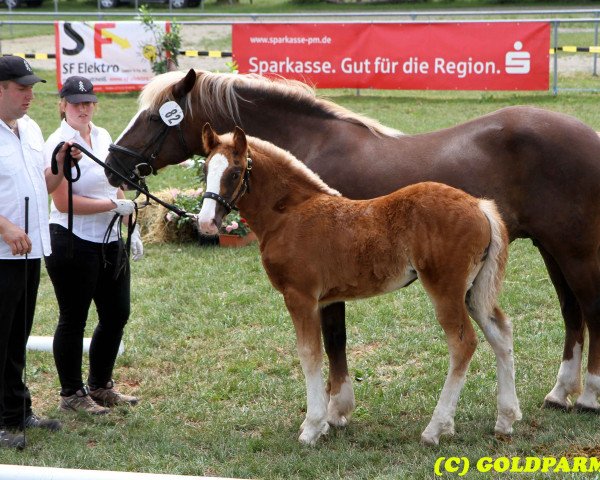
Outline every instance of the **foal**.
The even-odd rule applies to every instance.
[[[333,375],[326,389],[321,376],[322,359],[320,307],[332,302],[368,297],[400,289],[419,277],[434,306],[436,316],[446,335],[450,356],[449,371],[432,418],[420,437],[426,444],[438,444],[441,434],[453,434],[456,405],[477,340],[468,313],[479,324],[496,355],[498,383],[496,433],[511,434],[513,422],[521,418],[514,382],[513,344],[511,323],[496,304],[506,264],[508,239],[505,227],[492,201],[480,200],[452,187],[432,182],[416,184],[372,200],[349,200],[330,188],[302,163],[287,152],[259,139],[247,137],[240,128],[220,138],[207,123],[202,133],[205,150],[209,153],[206,163],[207,191],[198,220],[200,231],[214,235],[231,207],[237,205],[259,239],[262,262],[273,286],[282,293],[296,331],[298,351],[307,386],[307,411],[298,440],[311,445],[332,426],[345,426],[355,404],[350,377]]]

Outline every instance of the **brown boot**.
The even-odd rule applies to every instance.
[[[99,405],[92,399],[88,393],[87,387],[84,387],[71,396],[61,396],[60,401],[59,408],[64,411],[76,411],[74,412],[83,411],[95,415],[101,415],[109,413],[110,410]]]
[[[136,405],[139,401],[137,397],[123,394],[117,391],[114,387],[114,383],[112,380],[107,383],[105,388],[90,389],[90,397],[97,403],[106,407],[111,407],[119,405]]]

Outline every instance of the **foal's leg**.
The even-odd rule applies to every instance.
[[[301,292],[288,290],[284,295],[285,302],[293,321],[297,338],[297,348],[306,383],[307,395],[307,411],[305,419],[301,427],[301,433],[299,437],[299,442],[314,445],[320,436],[327,433],[329,428],[327,421],[327,395],[321,374],[322,362],[322,355],[320,321],[320,314],[316,300]]]
[[[327,420],[330,425],[337,427],[342,427],[346,425],[355,406],[355,399],[352,384],[348,372],[346,349],[345,306],[345,302],[338,302],[321,308],[321,325],[325,349],[329,359],[329,379],[327,385],[327,391],[329,398]]]
[[[540,245],[536,244],[543,258],[558,297],[565,325],[565,340],[562,361],[559,369],[555,386],[545,397],[543,407],[548,408],[555,408],[567,410],[572,406],[569,396],[577,396],[581,391],[581,371],[582,353],[584,342],[584,324],[581,310],[577,299],[568,284],[559,266],[553,257]]]
[[[430,284],[421,273],[419,276],[435,308],[437,318],[445,333],[450,355],[449,367],[447,376],[431,420],[421,435],[421,441],[426,444],[437,445],[442,434],[454,434],[454,417],[459,396],[464,384],[468,367],[477,344],[477,338],[467,312],[464,302],[464,287],[452,288],[449,284],[438,286]]]
[[[506,435],[511,434],[513,423],[522,418],[516,393],[515,382],[515,374],[513,354],[513,346],[512,327],[510,321],[499,307],[495,306],[493,312],[482,311],[477,305],[469,306],[471,314],[482,330],[486,339],[490,344],[496,356],[497,376],[498,385],[497,404],[498,414],[494,432]]]

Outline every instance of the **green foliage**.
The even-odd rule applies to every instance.
[[[221,233],[240,236],[242,237],[248,235],[251,231],[245,219],[241,217],[239,211],[233,210],[228,214],[223,223],[221,229]]]
[[[151,63],[152,69],[155,74],[165,73],[170,70],[172,66],[178,67],[178,55],[181,48],[181,27],[178,23],[172,22],[170,32],[165,32],[160,26],[156,24],[149,8],[146,4],[139,7],[140,19],[146,30],[151,32],[154,38],[154,45],[149,45],[144,48],[144,55]]]

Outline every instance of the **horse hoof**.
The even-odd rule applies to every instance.
[[[327,421],[329,425],[335,428],[342,428],[346,427],[348,423],[348,419],[344,416],[338,416],[334,417],[330,417]]]
[[[301,432],[298,438],[299,442],[306,445],[314,446],[320,437],[327,434],[329,430],[329,423],[325,422],[317,428],[312,428],[314,427],[308,425],[306,421],[305,421],[302,426]]]
[[[579,404],[576,403],[574,407],[573,408],[574,412],[579,413],[587,413],[600,414],[600,409],[583,405]]]
[[[318,437],[310,436],[302,432],[298,439],[301,444],[308,446],[315,446]]]
[[[508,443],[512,441],[512,434],[495,431],[494,435],[497,440]]]
[[[439,437],[432,436],[430,435],[426,435],[424,432],[421,436],[421,444],[425,445],[426,446],[438,446],[439,444]]]
[[[548,409],[552,409],[566,412],[570,411],[572,407],[569,405],[564,405],[555,401],[549,400],[544,400],[542,407],[543,408]]]

